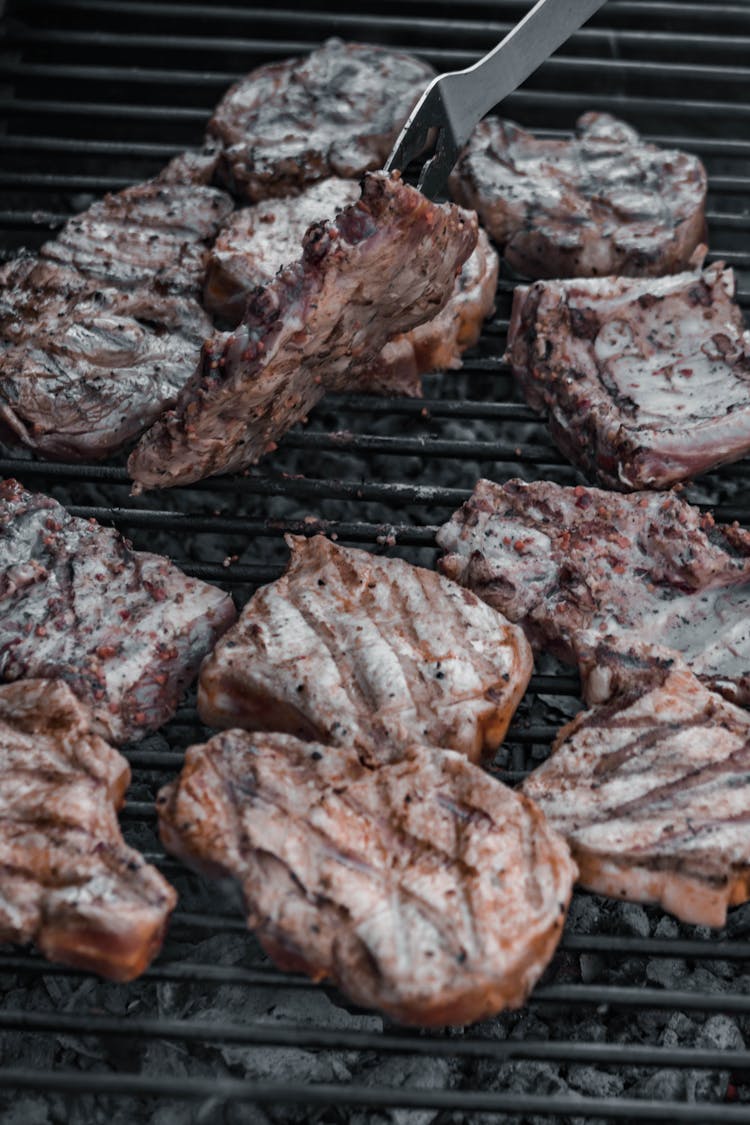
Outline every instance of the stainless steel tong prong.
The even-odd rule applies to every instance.
[[[539,0],[527,14],[491,52],[467,69],[440,75],[432,81],[410,115],[384,167],[386,171],[404,170],[426,150],[432,131],[436,130],[435,151],[421,168],[418,186],[423,193],[432,199],[444,198],[447,193],[448,178],[461,150],[476,125],[488,111],[515,89],[603,4],[605,0]]]

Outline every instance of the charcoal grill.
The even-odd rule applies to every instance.
[[[232,895],[189,874],[161,851],[155,832],[154,791],[180,767],[184,748],[203,734],[189,702],[165,731],[127,750],[135,778],[123,816],[125,835],[174,881],[182,895],[164,952],[142,981],[128,987],[106,984],[73,969],[51,967],[33,952],[0,948],[0,1121],[197,1121],[416,1122],[654,1120],[709,1123],[750,1120],[750,1056],[742,1037],[750,1031],[750,978],[741,971],[750,953],[750,910],[738,909],[722,934],[674,924],[658,910],[623,907],[578,894],[559,952],[526,1010],[459,1033],[417,1035],[348,1009],[334,992],[274,969],[247,935]],[[174,0],[21,0],[7,4],[2,19],[0,222],[2,255],[38,245],[70,215],[101,193],[147,177],[183,148],[199,142],[208,112],[230,81],[257,64],[305,50],[332,34],[411,49],[443,69],[467,65],[496,42],[529,5],[511,0],[383,0],[366,12],[342,0],[294,8]],[[501,362],[512,280],[501,277],[496,314],[460,373],[426,378],[424,401],[345,396],[328,399],[261,467],[240,478],[222,479],[134,501],[122,465],[49,465],[0,448],[0,473],[55,495],[76,512],[120,527],[140,546],[169,552],[190,573],[228,586],[242,604],[256,585],[279,574],[286,554],[281,533],[326,531],[340,540],[431,564],[435,527],[467,496],[477,476],[580,479],[548,442],[545,429],[517,399]],[[565,132],[579,113],[594,107],[620,114],[654,139],[699,153],[709,167],[711,252],[739,270],[741,302],[750,305],[750,3],[609,0],[605,8],[505,104],[507,113],[539,131]],[[555,729],[575,706],[578,682],[568,671],[541,664],[495,766],[500,777],[515,782],[546,753]],[[690,499],[713,506],[720,518],[750,523],[747,461],[707,476],[688,489]]]

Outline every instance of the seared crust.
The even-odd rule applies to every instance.
[[[166,848],[199,870],[232,875],[242,886],[250,925],[271,957],[284,968],[304,971],[316,979],[330,978],[356,1003],[379,1009],[400,1022],[430,1026],[467,1023],[522,1004],[549,959],[559,939],[576,871],[563,841],[551,831],[534,803],[505,787],[455,753],[414,746],[394,762],[371,769],[352,750],[301,742],[290,736],[227,731],[188,751],[182,775],[159,794],[160,835]]]
[[[141,974],[158,951],[177,895],[160,874],[122,840],[115,811],[121,803],[131,774],[125,759],[91,731],[89,713],[61,681],[30,680],[0,687],[0,864],[4,873],[0,888],[0,941],[34,942],[47,957],[124,982]]]
[[[282,731],[336,745],[391,748],[417,741],[459,751],[475,761],[499,747],[532,673],[532,654],[523,633],[472,595],[434,573],[397,559],[380,558],[363,551],[338,547],[322,536],[307,539],[289,536],[292,557],[284,577],[258,591],[200,670],[198,708],[207,726]]]
[[[477,126],[450,179],[454,199],[475,210],[511,266],[528,277],[656,276],[687,269],[696,248],[706,237],[704,209],[708,181],[704,167],[695,156],[643,143],[633,128],[607,114],[587,113],[577,121],[577,136],[571,140],[539,140],[512,123],[488,116]]]
[[[611,706],[581,713],[558,735],[551,758],[527,778],[522,789],[540,805],[554,827],[567,838],[580,869],[579,882],[589,889],[619,898],[658,903],[686,922],[716,926],[725,924],[727,907],[748,900],[750,889],[750,715],[708,690],[686,669],[674,669],[652,691],[622,699]]]
[[[363,180],[361,201],[343,210],[333,223],[316,223],[307,232],[299,260],[283,270],[251,299],[242,324],[232,335],[218,335],[208,342],[194,377],[184,389],[175,410],[167,412],[141,440],[127,463],[132,477],[140,488],[167,487],[245,468],[276,447],[276,441],[294,422],[304,419],[326,390],[347,389],[353,368],[369,363],[393,334],[409,330],[436,315],[449,299],[457,274],[477,243],[477,219],[450,205],[436,205],[394,176],[370,173]]]
[[[259,67],[233,86],[219,103],[209,124],[208,139],[218,141],[222,149],[217,171],[218,180],[248,202],[297,193],[310,183],[333,175],[351,179],[383,165],[408,114],[435,73],[429,65],[405,53],[390,51],[378,46],[331,39],[304,58],[294,58]]]

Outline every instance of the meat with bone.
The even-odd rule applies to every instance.
[[[401,1022],[431,1026],[468,1023],[507,1007],[520,1006],[547,963],[559,939],[576,870],[564,841],[551,831],[535,805],[453,752],[416,746],[400,753],[397,759],[374,767],[351,749],[299,741],[291,736],[227,731],[188,751],[181,777],[161,791],[157,802],[164,847],[201,871],[237,878],[243,891],[249,923],[265,949],[281,967],[332,980],[357,1003],[379,1009]]]
[[[409,55],[369,44],[347,43],[332,38],[304,58],[293,58],[259,67],[233,86],[218,105],[208,127],[208,140],[222,146],[216,177],[235,194],[253,203],[269,197],[293,194],[312,182],[332,176],[352,178],[383,165],[408,114],[435,73],[429,65]]]
[[[61,681],[29,680],[0,687],[0,862],[3,872],[0,888],[0,940],[21,943],[33,941],[46,957],[121,981],[131,980],[145,970],[160,948],[168,918],[176,903],[176,894],[160,874],[122,840],[116,813],[131,775],[126,760],[91,730],[89,713]]]
[[[274,448],[279,437],[294,423],[304,418],[326,390],[346,390],[353,370],[373,361],[390,337],[410,330],[435,316],[450,299],[458,272],[477,244],[476,218],[450,205],[436,205],[402,182],[397,174],[368,173],[363,179],[361,200],[342,211],[333,222],[315,224],[306,233],[300,258],[251,298],[241,325],[230,335],[217,335],[207,343],[196,373],[180,396],[176,409],[165,414],[143,437],[128,461],[129,472],[140,488],[167,487],[246,467]]]
[[[526,483],[516,480],[500,485],[482,479],[469,500],[438,532],[437,541],[446,553],[438,565],[443,573],[463,584],[524,629],[531,642],[580,667],[588,700],[597,703],[637,681],[644,685],[678,653],[704,683],[737,702],[750,704],[750,533],[736,526],[722,526],[672,493],[643,492],[624,495],[580,486],[567,488],[548,482]]]
[[[687,669],[674,669],[650,691],[580,714],[560,732],[551,757],[525,780],[522,791],[540,805],[552,826],[567,838],[580,871],[580,883],[591,890],[616,897],[658,903],[687,923],[723,926],[728,906],[750,899],[750,715],[704,687]]]
[[[498,748],[533,671],[531,653],[523,633],[465,590],[434,573],[398,559],[381,558],[364,551],[338,547],[321,535],[310,539],[288,537],[292,555],[286,575],[258,591],[200,670],[198,707],[203,721],[210,726],[282,731],[336,745],[405,746],[417,740],[464,753],[474,761]]]
[[[509,122],[490,116],[477,126],[451,177],[453,198],[479,212],[480,219],[513,268],[530,277],[580,277],[609,275],[656,276],[688,269],[694,252],[707,235],[704,213],[707,184],[706,170],[695,156],[645,143],[630,126],[605,114],[587,113],[577,121],[577,135],[571,140],[539,139]]]
[[[187,576],[164,557],[135,551],[116,531],[70,515],[54,499],[26,491],[14,480],[0,484],[0,677],[9,680],[43,677],[63,679],[92,711],[93,729],[117,744],[137,739],[172,717],[184,689],[192,680],[204,655],[236,617],[231,598],[221,590]]]
[[[221,231],[209,255],[204,296],[205,307],[234,326],[239,323],[253,289],[272,280],[278,271],[298,258],[304,234],[313,222],[332,219],[341,209],[359,199],[360,187],[355,181],[331,178],[310,185],[298,196],[262,203],[237,211]],[[351,370],[346,389],[354,391],[421,396],[421,375],[432,370],[460,367],[462,352],[477,342],[484,319],[493,311],[499,261],[485,233],[479,230],[477,246],[463,266],[448,302],[436,317],[389,341],[374,361],[362,371]]]
[[[564,453],[608,486],[624,489],[665,487],[746,455],[750,450],[750,334],[743,331],[742,312],[733,299],[735,288],[733,272],[717,264],[709,268],[657,279],[612,278],[539,282],[515,289],[507,357],[531,407],[548,413],[551,436]]]
[[[212,330],[209,319],[192,298],[162,295],[142,286],[129,293],[112,288],[99,289],[78,272],[51,261],[19,258],[0,269],[0,424],[6,433],[47,458],[98,460],[113,455],[147,428],[173,402],[194,369],[204,337]]]
[[[45,244],[41,251],[42,256],[71,267],[102,285],[132,290],[142,286],[166,293],[199,298],[203,284],[206,250],[233,208],[232,200],[223,192],[207,186],[152,180],[108,195],[68,221],[56,239]]]

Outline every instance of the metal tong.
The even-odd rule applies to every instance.
[[[432,129],[437,131],[434,155],[421,167],[418,188],[432,200],[446,198],[448,178],[461,150],[476,125],[488,111],[515,89],[603,4],[605,0],[539,0],[527,14],[493,50],[467,69],[440,75],[432,81],[408,118],[384,167],[386,171],[403,170],[426,150]]]

